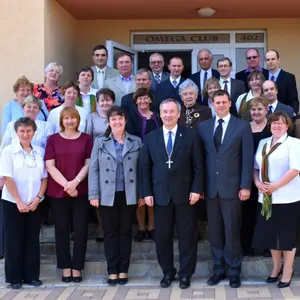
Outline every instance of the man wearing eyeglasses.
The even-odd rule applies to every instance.
[[[258,50],[254,48],[250,48],[246,53],[246,59],[248,67],[248,68],[237,73],[236,72],[235,78],[239,80],[242,80],[245,84],[246,91],[248,92],[250,89],[248,85],[247,78],[250,72],[256,70],[258,70],[262,72],[265,78],[268,78],[268,70],[264,69],[265,68],[260,67],[260,55]]]
[[[151,69],[152,73],[152,77],[151,90],[154,91],[156,90],[156,85],[167,80],[169,80],[168,79],[170,75],[168,72],[163,72],[164,64],[164,60],[163,56],[159,53],[153,53],[149,58],[149,65]]]
[[[94,73],[94,79],[91,85],[91,87],[97,90],[103,88],[104,82],[104,81],[108,79],[116,76],[120,73],[115,69],[108,66],[107,65],[108,55],[106,47],[102,45],[98,45],[93,48],[93,60],[95,65],[91,67]]]

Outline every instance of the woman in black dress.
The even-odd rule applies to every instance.
[[[242,236],[242,244],[244,255],[253,255],[253,248],[251,247],[252,239],[256,221],[256,215],[258,196],[258,191],[255,185],[253,183],[251,194],[249,200],[242,202],[242,228],[241,232]],[[262,139],[272,136],[267,127],[267,120],[266,116],[268,111],[268,104],[267,100],[263,97],[257,97],[253,99],[252,98],[250,112],[252,120],[250,123],[252,131],[254,144],[254,154],[256,151],[259,143]]]
[[[133,96],[134,102],[138,108],[130,114],[126,126],[126,131],[131,134],[138,136],[143,140],[147,133],[158,128],[162,125],[161,121],[157,113],[151,111],[151,106],[153,99],[151,94],[148,89],[144,88],[140,88],[136,90]],[[142,241],[146,236],[145,222],[146,216],[146,207],[143,202],[139,202],[136,214],[139,227],[139,231],[137,233],[134,238],[135,241]],[[148,217],[148,223],[147,232],[150,239],[154,240],[154,211],[153,207],[147,207]]]

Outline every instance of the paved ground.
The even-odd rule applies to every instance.
[[[179,289],[175,282],[172,287],[165,289],[160,289],[158,285],[149,284],[147,285],[131,285],[119,287],[114,287],[98,286],[90,284],[83,285],[63,286],[48,284],[41,288],[25,288],[18,291],[5,288],[0,288],[0,299],[7,300],[21,300],[25,299],[46,300],[85,300],[89,299],[94,300],[167,300],[256,300],[300,300],[300,281],[297,280],[290,288],[278,289],[276,285],[252,284],[246,283],[238,289],[232,289],[225,284],[214,287],[210,287],[203,284],[193,283],[191,288],[184,290]]]

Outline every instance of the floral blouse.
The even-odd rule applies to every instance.
[[[51,90],[45,87],[44,84],[35,84],[33,94],[38,98],[44,101],[48,111],[50,111],[64,103],[64,101],[63,97],[61,93],[62,89],[60,85],[55,89],[51,91]]]

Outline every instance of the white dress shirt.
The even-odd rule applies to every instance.
[[[95,73],[97,80],[99,89],[103,88],[105,78],[105,74],[106,68],[105,66],[103,69],[100,69],[97,65],[96,68],[96,75]]]
[[[28,154],[24,151],[19,143],[12,143],[12,144],[4,148],[2,152],[0,167],[0,175],[4,177],[9,177],[13,179],[16,185],[20,197],[25,204],[29,204],[32,200],[32,199],[38,195],[41,185],[41,180],[47,177],[47,172],[45,167],[44,158],[45,150],[41,147],[32,144],[32,150],[30,154]],[[14,203],[16,203],[15,199],[11,196],[5,184],[2,193],[2,199]]]
[[[219,82],[221,86],[221,89],[225,90],[224,89],[225,85],[224,81],[226,80],[227,82],[227,91],[229,94],[230,96],[231,94],[231,79],[230,77],[226,79],[223,79],[220,78]]]
[[[207,80],[212,77],[212,68],[211,68],[207,70],[202,70],[201,68],[200,75],[200,85],[202,91],[204,88],[203,84],[205,73],[206,71],[207,73]]]
[[[236,104],[235,102],[236,108],[238,113],[239,112],[240,106],[243,99],[247,94],[246,101],[246,102],[251,101],[254,97],[251,90],[247,93],[244,93],[240,95],[237,99]]]
[[[82,99],[83,105],[83,107],[88,111],[89,115],[91,113],[90,108],[90,96],[92,95],[96,96],[96,94],[98,90],[91,88],[90,87],[90,91],[86,94],[84,94],[81,90],[80,93]]]
[[[223,141],[228,125],[229,122],[231,117],[230,112],[228,115],[222,118],[224,122],[222,124],[222,128],[223,130],[221,143],[223,143]],[[214,133],[216,129],[219,124],[218,120],[221,119],[221,118],[216,115],[214,130]]]
[[[166,126],[163,126],[163,131],[165,146],[167,150],[167,145],[169,137],[169,131],[173,132],[172,133],[172,137],[171,135],[172,141],[172,148],[173,150],[176,135],[178,127],[177,123],[174,127],[170,130],[164,127]]]
[[[50,125],[53,133],[57,133],[61,131],[59,121],[60,117],[60,113],[64,107],[64,105],[62,105],[50,111],[49,116],[47,121]],[[88,113],[86,109],[82,107],[76,105],[75,107],[78,111],[81,119],[80,124],[78,130],[81,132],[85,132],[87,119],[88,117]]]
[[[268,110],[271,105],[272,107],[272,112],[273,114],[277,106],[278,102],[278,101],[277,99],[274,103],[270,104],[268,104]]]
[[[176,79],[175,79],[171,76],[170,75],[169,79],[172,85],[173,86],[174,86],[173,81],[176,81],[177,84],[176,85],[177,88],[179,84],[181,79],[181,76],[180,76]]]
[[[268,158],[269,171],[268,173],[270,182],[274,183],[281,179],[288,170],[295,169],[300,171],[300,161],[299,157],[300,149],[300,140],[289,136],[285,133],[276,143],[282,143]],[[296,202],[300,200],[300,177],[297,175],[294,179],[287,184],[272,193],[272,204],[283,204]],[[261,171],[262,161],[262,149],[267,142],[266,153],[270,152],[272,137],[260,140],[260,142],[257,151],[255,155],[254,168],[259,170],[259,180],[262,181]],[[262,203],[263,198],[263,194],[259,192],[259,202]]]

